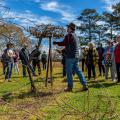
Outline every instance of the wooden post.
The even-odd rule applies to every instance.
[[[52,87],[53,83],[52,70],[53,69],[52,66],[52,50],[51,52],[52,48],[52,37],[59,39],[59,38],[63,38],[64,36],[65,29],[64,28],[59,26],[55,26],[50,24],[44,25],[46,24],[41,24],[43,25],[37,25],[34,27],[30,27],[30,31],[29,29],[30,34],[32,34],[32,35],[37,37],[38,38],[39,38],[38,46],[39,44],[40,46],[42,38],[49,38],[49,51],[48,55],[47,68],[46,75],[45,86],[47,87],[49,81],[51,84]],[[48,82],[48,78],[49,80]],[[51,77],[48,77],[49,76]]]
[[[27,69],[29,77],[29,78],[31,85],[31,92],[34,92],[35,94],[36,90],[36,86],[35,88],[34,81],[32,79],[31,72],[29,66],[30,65],[27,65]]]
[[[52,44],[51,37],[49,37],[49,51],[48,56],[47,67],[46,80],[45,85],[47,88],[48,81],[49,69],[50,71],[50,80],[49,83],[50,81],[52,87],[53,83],[52,72],[52,53],[51,52],[52,48]]]
[[[52,87],[53,83],[52,70],[52,41],[50,36],[49,41],[50,53],[50,79],[51,81],[50,82]]]

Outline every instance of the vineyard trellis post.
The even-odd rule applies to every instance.
[[[46,76],[45,83],[45,87],[47,87],[49,82],[50,84],[51,82],[51,86],[53,85],[53,81],[52,68],[53,70],[52,65],[52,38],[59,38],[59,39],[64,37],[64,35],[65,31],[63,27],[51,25],[51,24],[46,25],[42,24],[43,25],[36,25],[35,27],[31,27],[29,30],[30,33],[37,38],[39,38],[38,46],[39,45],[40,45],[43,38],[47,38],[49,42],[48,46],[49,45],[48,57],[47,64]]]

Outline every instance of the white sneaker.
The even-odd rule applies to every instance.
[[[4,80],[5,82],[9,80],[7,79]]]
[[[115,80],[114,78],[113,82],[117,82],[116,78]]]
[[[8,82],[12,82],[11,79],[8,79]]]

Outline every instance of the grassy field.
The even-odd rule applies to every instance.
[[[44,72],[43,70],[41,75],[33,78],[34,79],[37,90],[37,94],[31,93],[30,94],[30,89],[29,78],[22,78],[21,74],[19,75],[13,73],[12,78],[12,82],[8,82],[4,81],[4,77],[2,74],[2,69],[0,72],[1,73],[0,80],[0,99],[0,112],[0,120],[120,120],[120,85],[112,82],[110,79],[107,81],[104,80],[104,77],[97,77],[97,81],[92,80],[88,81],[89,89],[89,91],[83,92],[79,91],[82,87],[79,82],[77,76],[74,77],[74,87],[73,92],[69,93],[65,93],[63,89],[67,86],[66,82],[63,82],[62,73],[62,69],[60,63],[54,63],[53,72],[53,76],[54,80],[52,88],[50,84],[49,83],[47,89],[45,86],[45,70]]]

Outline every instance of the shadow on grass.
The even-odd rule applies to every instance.
[[[28,92],[23,92],[17,96],[16,97],[16,98],[21,99],[32,97],[38,97],[36,98],[40,97],[44,97],[53,95],[53,93],[51,92],[38,92],[34,93]]]
[[[54,91],[46,91],[40,92],[42,91],[37,91],[36,93],[29,91],[27,92],[22,92],[19,94],[15,94],[17,95],[10,93],[12,92],[8,92],[3,95],[2,98],[4,101],[10,102],[15,99],[19,99],[32,98],[37,98],[38,99],[39,98],[48,97],[52,96],[51,97],[55,95],[55,94],[59,94],[63,91],[52,92]]]
[[[50,96],[54,94],[51,92],[38,92],[34,93],[30,91],[28,92],[23,92],[18,95],[14,95],[10,92],[7,93],[2,96],[2,99],[5,101],[9,102],[13,100],[14,99],[19,99],[32,98],[32,97],[36,98]]]
[[[10,92],[8,92],[4,94],[1,98],[5,101],[10,102],[12,95],[12,93]]]
[[[89,85],[89,87],[98,88],[105,88],[110,87],[118,84],[114,83],[105,83],[107,82],[102,83],[96,82],[96,84]]]
[[[120,101],[120,96],[117,96],[119,99]]]
[[[54,75],[62,75],[61,71],[60,73],[54,73]]]
[[[23,76],[14,76],[11,78],[21,78],[22,80]]]
[[[62,78],[62,76],[53,76],[53,79]]]
[[[34,80],[35,83],[40,82],[45,82],[45,78],[38,78]]]
[[[104,78],[103,80],[90,80],[86,82],[88,83],[101,83],[105,82]]]

